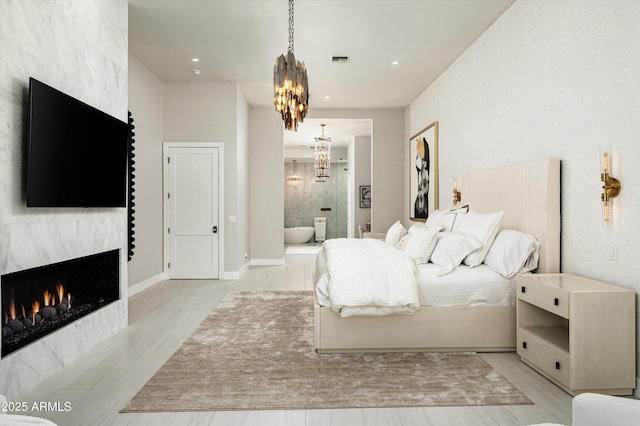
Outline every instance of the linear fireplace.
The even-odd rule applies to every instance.
[[[2,343],[1,354],[2,358],[51,333],[119,299],[120,250],[113,250],[106,252],[40,267],[2,275],[1,279],[2,327]]]

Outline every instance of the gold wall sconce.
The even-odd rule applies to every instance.
[[[603,220],[606,224],[611,221],[611,199],[617,197],[620,192],[621,186],[620,181],[609,174],[610,162],[609,153],[604,151],[602,161],[602,167],[601,180],[603,183],[603,192],[601,195],[601,199],[603,206]]]
[[[457,185],[457,181],[454,177],[453,186],[453,209],[457,209],[461,200],[461,193],[462,192],[458,191]]]

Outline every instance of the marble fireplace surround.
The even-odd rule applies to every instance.
[[[126,222],[124,214],[96,214],[102,218],[98,221],[77,217],[70,222],[31,223],[15,224],[0,231],[0,238],[10,254],[4,261],[0,272],[3,274],[46,265],[115,249],[120,249],[119,282],[120,299],[52,333],[5,357],[0,360],[0,394],[4,394],[10,401],[15,400],[35,389],[38,385],[70,364],[127,326],[127,289],[126,250],[122,236],[125,235]],[[83,234],[87,237],[84,244],[79,244],[76,237]],[[96,229],[101,229],[100,233],[96,235]]]
[[[119,300],[119,288],[120,250],[113,250],[106,252],[58,263],[2,275],[0,279],[2,306],[3,335],[2,340],[2,359],[44,337],[114,302]],[[9,336],[5,336],[5,331],[9,331]]]

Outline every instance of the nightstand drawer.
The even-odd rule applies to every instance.
[[[517,293],[518,298],[555,314],[564,318],[569,318],[569,292],[561,288],[551,286],[528,280],[519,276],[518,280]]]
[[[523,359],[529,362],[545,373],[549,377],[554,379],[561,384],[568,387],[570,382],[570,358],[568,353],[538,337],[520,328],[516,331],[518,335],[517,352]]]

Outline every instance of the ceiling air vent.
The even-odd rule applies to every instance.
[[[349,61],[349,56],[332,56],[332,57],[331,61],[334,63],[348,63]]]

